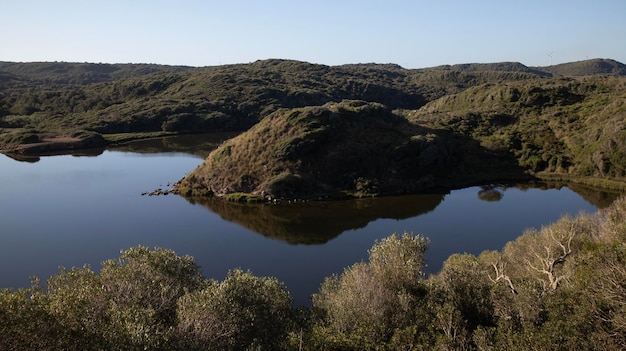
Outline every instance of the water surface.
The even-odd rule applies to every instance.
[[[180,151],[172,141],[166,148],[177,152],[163,152],[164,146],[143,148],[137,145],[119,150],[100,150],[88,156],[56,155],[21,162],[0,154],[0,288],[29,286],[29,276],[35,275],[44,280],[61,266],[72,267],[88,264],[98,271],[101,261],[119,256],[119,251],[137,245],[173,249],[177,254],[194,256],[205,276],[222,279],[229,269],[240,267],[260,276],[273,276],[285,283],[298,304],[307,304],[311,293],[315,292],[324,278],[366,258],[368,250],[375,241],[394,233],[410,232],[423,234],[431,239],[428,257],[429,271],[436,272],[445,258],[456,252],[479,253],[486,249],[501,249],[505,243],[516,238],[527,228],[544,226],[567,214],[575,215],[581,211],[593,212],[611,202],[617,196],[589,189],[549,188],[496,188],[496,197],[486,197],[482,187],[472,187],[448,193],[336,202],[295,204],[290,206],[239,206],[208,199],[191,202],[176,195],[152,197],[140,193],[167,187],[200,164],[208,151],[195,149],[195,155]]]

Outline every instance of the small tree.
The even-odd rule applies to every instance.
[[[62,332],[62,329],[51,315],[47,312],[45,307],[48,302],[38,284],[30,288],[17,290],[0,289],[0,347],[4,350],[24,351],[32,350],[64,349],[58,341],[57,335]]]
[[[178,256],[173,251],[160,248],[152,250],[141,246],[122,251],[119,260],[109,260],[104,262],[100,274],[100,280],[106,296],[109,302],[108,309],[108,317],[113,328],[117,329],[119,334],[125,336],[131,345],[140,345],[154,349],[168,348],[168,344],[173,341],[177,303],[178,299],[188,292],[196,290],[202,287],[204,283],[199,267],[191,256]]]
[[[283,347],[293,320],[292,311],[292,298],[284,286],[274,278],[257,277],[248,272],[235,270],[230,272],[223,282],[213,282],[204,289],[183,296],[178,303],[178,331],[187,349],[242,350],[246,349],[275,350]]]
[[[426,293],[426,286],[423,279],[424,256],[429,241],[421,235],[414,236],[405,232],[401,237],[395,234],[375,244],[369,252],[369,263],[358,263],[344,270],[341,275],[328,278],[322,285],[319,292],[313,296],[313,306],[323,315],[314,334],[324,339],[321,343],[325,342],[340,347],[365,348],[392,340],[395,333],[403,333],[394,340],[414,340],[416,331],[428,324],[428,319],[425,315],[425,311],[419,307]],[[407,339],[407,328],[414,330]]]

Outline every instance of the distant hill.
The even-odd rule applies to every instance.
[[[75,85],[86,85],[90,84],[108,82],[142,76],[154,73],[165,72],[182,72],[191,69],[191,67],[181,66],[172,66],[152,64],[108,64],[86,63],[52,62],[39,62],[27,63],[5,62],[0,61],[0,82],[6,81],[3,77],[10,77],[14,83],[20,83],[21,86],[44,85],[49,89],[56,86]]]
[[[450,65],[444,65],[431,68],[432,69],[446,70],[462,72],[519,72],[530,73],[545,77],[559,76],[570,77],[574,77],[598,75],[607,75],[626,76],[626,65],[617,61],[609,59],[592,59],[582,61],[566,63],[551,66],[539,67],[528,67],[518,62],[480,63],[474,63]]]
[[[0,150],[20,141],[37,139],[35,133],[71,134],[78,130],[94,131],[101,134],[151,132],[206,132],[246,130],[264,117],[280,108],[292,108],[321,105],[348,99],[383,103],[390,108],[415,109],[433,100],[478,84],[538,78],[535,74],[520,72],[463,72],[437,69],[408,70],[396,65],[363,64],[359,65],[328,66],[290,60],[272,59],[243,64],[197,68],[144,65],[115,65],[56,63],[5,63],[0,66],[0,76],[7,84],[0,84],[0,128],[6,128],[5,132],[15,133],[25,128],[29,132],[23,136],[4,136],[0,132]]]
[[[572,77],[596,75],[605,75],[626,76],[626,65],[617,61],[609,59],[591,59],[582,61],[567,63],[544,67],[537,67],[536,69],[560,76]]]
[[[463,72],[486,72],[490,71],[499,72],[519,72],[535,74],[542,77],[550,77],[552,74],[544,70],[532,68],[526,66],[518,62],[502,62],[498,63],[474,63],[438,66],[434,69],[442,69]]]

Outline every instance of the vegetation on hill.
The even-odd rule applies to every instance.
[[[516,159],[519,166],[534,172],[540,172],[566,176],[592,177],[608,180],[624,180],[626,173],[626,129],[624,125],[626,118],[626,81],[621,77],[606,77],[566,78],[512,82],[501,84],[484,84],[467,89],[460,93],[446,96],[430,103],[418,110],[408,112],[409,119],[419,125],[431,128],[448,130],[457,135],[462,135],[477,141],[484,147],[497,152],[507,153]]]
[[[318,198],[351,196],[355,197],[422,192],[430,189],[448,187],[453,182],[493,178],[502,177],[502,173],[495,174],[494,167],[484,166],[486,160],[498,157],[480,150],[472,140],[414,125],[381,104],[351,100],[321,106],[279,110],[264,119],[248,131],[228,141],[212,152],[202,165],[192,172],[177,185],[182,194],[194,194],[206,190],[219,195],[241,192],[264,195],[270,198]],[[505,172],[502,162],[493,162],[499,171]]]
[[[116,81],[161,72],[181,72],[192,69],[191,67],[150,64],[111,64],[55,62],[40,62],[28,63],[0,62],[0,80],[3,88],[11,87],[38,88],[44,87],[48,88],[70,86],[82,86],[97,83]]]
[[[539,229],[531,229],[499,251],[485,251],[479,255],[455,254],[448,259],[439,273],[426,277],[424,270],[428,240],[421,235],[395,234],[374,244],[369,253],[369,259],[346,268],[341,274],[328,277],[312,297],[312,306],[293,306],[290,294],[279,280],[233,269],[222,281],[204,277],[192,257],[182,257],[169,250],[138,247],[123,251],[118,259],[103,262],[99,273],[88,267],[64,269],[49,278],[45,287],[34,278],[32,287],[18,290],[0,289],[0,337],[4,350],[99,350],[108,349],[145,350],[486,350],[623,350],[626,346],[626,198],[621,198],[597,213],[562,218],[557,222]]]
[[[20,63],[0,62],[0,149],[13,149],[15,145],[32,143],[41,139],[41,133],[53,133],[63,137],[78,130],[92,131],[107,136],[112,133],[165,132],[187,133],[246,130],[270,113],[282,107],[288,108],[321,105],[328,102],[346,99],[358,99],[383,103],[391,108],[417,108],[429,101],[447,94],[458,92],[473,85],[496,80],[524,79],[537,75],[517,72],[461,72],[435,69],[407,70],[395,65],[362,64],[331,67],[287,60],[266,60],[245,64],[198,68],[151,65],[123,65],[56,63]]]
[[[538,67],[537,69],[554,74],[555,75],[569,77],[599,75],[603,75],[626,76],[626,65],[611,59],[593,59],[582,61],[566,63],[544,67]]]
[[[40,153],[52,150],[103,146],[139,137],[206,132],[248,132],[228,144],[234,155],[209,159],[193,177],[187,177],[185,187],[217,193],[264,193],[280,197],[353,195],[361,196],[422,191],[434,187],[455,187],[496,178],[516,178],[541,175],[556,177],[591,177],[602,180],[602,186],[624,187],[612,181],[623,181],[626,171],[624,118],[625,84],[621,62],[597,59],[547,67],[530,68],[518,63],[469,64],[410,70],[396,65],[358,64],[331,67],[295,61],[273,59],[244,64],[197,68],[150,65],[116,65],[65,63],[0,63],[0,150],[24,153]],[[244,148],[263,147],[259,152]]]

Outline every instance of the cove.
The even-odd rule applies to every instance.
[[[142,141],[119,148],[85,151],[72,155],[58,155],[15,159],[0,154],[0,288],[16,288],[29,286],[29,276],[38,276],[43,281],[61,266],[68,268],[87,264],[97,271],[102,260],[119,257],[119,251],[137,245],[173,249],[178,255],[193,255],[206,277],[223,279],[228,270],[239,267],[260,276],[273,276],[284,282],[298,304],[308,304],[324,278],[366,258],[368,250],[375,241],[394,233],[411,232],[427,236],[431,242],[427,256],[428,272],[436,272],[449,254],[466,252],[476,254],[487,249],[501,249],[507,242],[520,236],[526,228],[537,228],[555,221],[566,214],[575,215],[581,211],[592,212],[611,203],[618,195],[597,190],[561,184],[518,184],[490,188],[472,187],[445,193],[330,202],[315,202],[275,205],[236,205],[209,198],[189,200],[175,195],[152,197],[140,193],[167,187],[196,167],[223,136],[212,138],[195,136]]]

